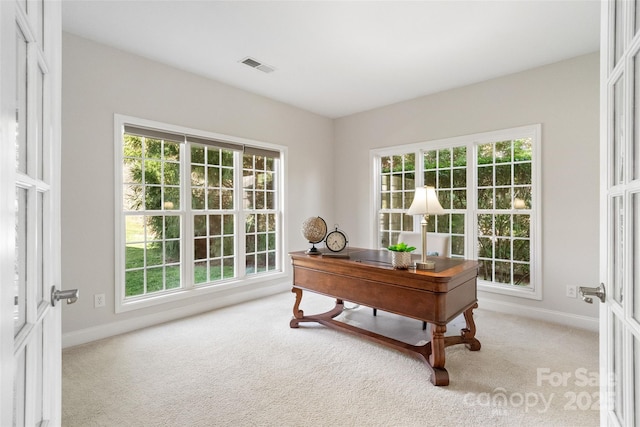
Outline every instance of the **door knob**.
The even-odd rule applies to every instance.
[[[606,295],[605,288],[604,284],[601,283],[599,287],[595,288],[591,287],[580,287],[579,292],[582,297],[583,301],[588,302],[586,303],[592,304],[593,300],[592,296],[598,297],[604,304]]]
[[[57,300],[58,301],[65,299],[67,300],[67,304],[71,304],[76,302],[79,296],[79,289],[64,290],[60,291],[55,289],[55,286],[52,286],[51,291],[51,303],[54,307]]]

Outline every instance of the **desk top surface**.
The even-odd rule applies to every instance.
[[[477,261],[472,261],[458,258],[436,257],[427,256],[427,259],[435,262],[435,269],[429,270],[417,270],[413,267],[406,270],[394,270],[391,263],[391,255],[389,251],[383,249],[379,250],[360,248],[350,248],[344,252],[350,256],[347,258],[338,258],[332,257],[330,252],[329,256],[317,255],[309,255],[304,251],[300,251],[289,253],[295,266],[297,262],[304,262],[335,264],[349,265],[353,267],[363,267],[394,271],[399,274],[423,275],[442,278],[456,275],[463,271],[473,269],[477,270],[478,266]],[[420,260],[421,256],[414,254],[412,256],[413,260]],[[328,252],[321,251],[323,254]]]

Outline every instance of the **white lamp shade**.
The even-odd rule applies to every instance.
[[[425,186],[417,188],[416,187],[414,199],[407,213],[410,215],[422,215],[429,214],[440,215],[445,213],[445,212],[438,199],[434,187]]]
[[[513,204],[514,209],[524,209],[526,208],[526,204],[524,200],[519,198],[515,198],[514,201],[514,206]]]

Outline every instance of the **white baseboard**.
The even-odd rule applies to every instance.
[[[215,298],[209,299],[182,307],[159,312],[127,320],[119,321],[62,334],[62,348],[67,348],[125,333],[166,322],[206,312],[215,309],[233,305],[285,291],[291,288],[290,283],[277,283],[270,285],[243,289],[223,296],[219,295]]]
[[[268,296],[289,290],[291,285],[286,282],[237,292],[177,308],[142,316],[132,320],[119,321],[62,334],[62,349],[83,344],[166,322],[194,315],[216,309]],[[551,322],[577,328],[598,332],[599,328],[599,319],[591,317],[570,314],[563,312],[537,308],[479,297],[480,308],[488,310]]]
[[[480,308],[497,312],[516,315],[550,322],[560,324],[571,327],[597,332],[599,331],[599,318],[578,315],[557,311],[532,307],[484,298],[479,295],[478,300]]]

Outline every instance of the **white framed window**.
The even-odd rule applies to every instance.
[[[283,167],[284,147],[189,129],[115,114],[116,175],[116,311],[120,312],[192,296],[199,292],[211,292],[284,275],[282,235],[283,197]]]
[[[410,218],[405,213],[411,203],[416,186],[428,185],[436,188],[439,200],[448,213],[430,217],[427,231],[449,234],[450,256],[478,260],[480,267],[478,282],[481,290],[535,299],[542,299],[540,240],[541,242],[540,152],[541,124],[421,143],[372,150],[374,199],[375,206],[372,210],[376,220],[375,240],[380,248],[396,243],[400,231],[418,231],[421,217]]]

